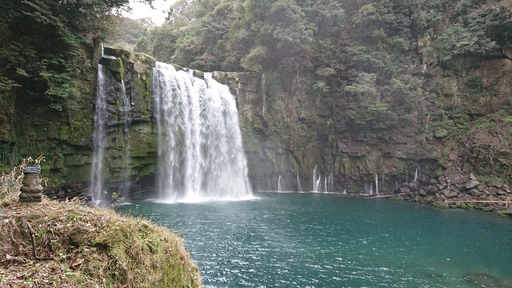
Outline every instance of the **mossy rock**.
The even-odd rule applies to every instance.
[[[131,59],[130,57],[130,61],[134,63],[134,69],[137,73],[141,74],[146,72],[148,68],[149,69],[156,66],[156,61],[152,56],[142,53],[133,53]]]
[[[125,70],[123,62],[121,59],[101,58],[100,60],[100,64],[104,66],[104,72],[106,76],[111,76],[115,78],[116,82],[121,83],[121,82],[124,77]]]
[[[398,195],[395,195],[389,198],[392,200],[399,201],[404,201],[404,198],[402,196]]]
[[[91,167],[87,165],[83,165],[85,166],[71,166],[67,169],[66,182],[85,182],[90,180]]]
[[[203,71],[195,70],[194,71],[193,76],[197,78],[204,79],[204,75],[205,76]]]
[[[180,71],[178,70],[182,70],[186,67],[181,66],[177,64],[170,64],[176,69],[174,70]]]
[[[446,209],[450,208],[449,204],[445,202],[438,202],[435,204],[433,205],[439,208]]]
[[[471,209],[475,208],[470,204],[466,203],[461,203],[460,206],[460,208],[465,209]]]
[[[153,175],[155,174],[158,168],[158,165],[155,163],[150,163],[152,164],[145,165],[141,168],[143,169],[138,169],[138,171],[137,176],[141,177]]]
[[[130,59],[131,55],[131,52],[127,50],[122,49],[118,49],[110,47],[104,47],[104,55],[113,56],[120,59],[126,60]]]

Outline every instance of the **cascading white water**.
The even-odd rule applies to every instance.
[[[333,192],[334,190],[334,177],[332,171],[329,175],[327,183],[328,183],[328,191]]]
[[[92,198],[93,203],[99,204],[104,200],[103,185],[103,163],[106,144],[107,107],[106,98],[106,94],[104,90],[105,80],[103,69],[103,65],[98,64],[98,73],[94,120],[93,144],[94,151],[91,175],[91,185],[89,190],[89,194]]]
[[[189,202],[222,199],[241,199],[253,197],[247,174],[247,168],[246,159],[243,151],[242,142],[235,99],[227,86],[220,84],[211,78],[211,74],[205,73],[204,80],[195,77],[184,71],[176,71],[172,65],[157,62],[153,72],[153,91],[154,107],[158,125],[159,134],[158,138],[159,170],[158,180],[159,200],[166,202],[175,202],[180,201]]]
[[[312,190],[314,192],[319,192],[321,184],[321,175],[322,174],[318,173],[318,179],[317,176],[317,167],[316,164],[312,172],[312,181],[313,185]]]
[[[277,187],[277,191],[280,192],[282,191],[282,178],[280,174],[278,177],[278,181],[277,185],[278,183]]]
[[[364,193],[360,193],[363,195],[373,195],[373,183],[372,181],[366,182],[365,180],[364,185]]]
[[[376,194],[377,195],[379,195],[379,182],[378,175],[376,172],[375,177],[375,184],[376,190],[375,188]]]
[[[302,192],[302,188],[300,180],[299,174],[297,171],[297,178],[296,176],[297,180],[297,188],[298,192]]]
[[[417,182],[419,178],[420,173],[419,171],[419,167],[417,167],[415,171],[414,180],[414,182]]]

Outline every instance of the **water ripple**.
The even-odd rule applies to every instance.
[[[259,200],[224,203],[220,202],[196,204],[179,203],[170,205],[151,203],[140,203],[121,207],[122,211],[138,215],[142,214],[152,218],[154,222],[166,225],[186,239],[186,247],[200,267],[205,287],[474,287],[467,277],[474,272],[493,274],[499,281],[512,278],[512,220],[493,217],[489,214],[468,212],[456,213],[408,203],[341,198],[334,195],[310,194],[268,193]]]

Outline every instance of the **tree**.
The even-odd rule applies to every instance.
[[[355,100],[359,102],[368,101],[375,102],[379,102],[379,94],[376,88],[376,75],[362,72],[358,75],[355,81],[351,84],[345,87],[344,91],[351,97]]]

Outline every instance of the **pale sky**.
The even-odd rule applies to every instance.
[[[148,4],[142,3],[136,3],[139,1],[134,0],[130,0],[130,5],[132,9],[131,13],[123,12],[123,16],[134,19],[146,18],[148,17],[152,18],[153,22],[158,25],[161,25],[164,21],[170,6],[176,1],[174,0],[153,0],[153,5],[155,8],[155,10],[151,9]]]

